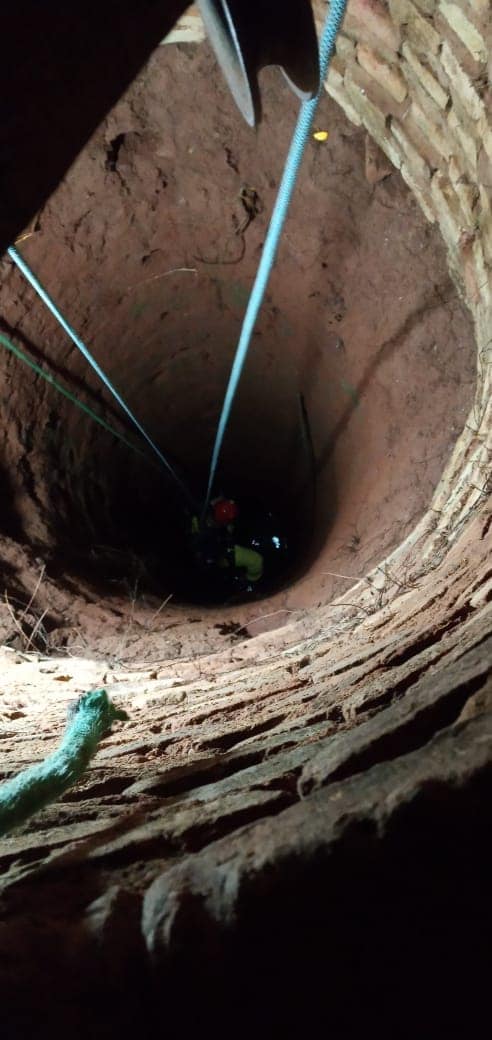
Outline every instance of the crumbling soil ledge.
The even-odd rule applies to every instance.
[[[330,1022],[348,1034],[378,1008],[383,1033],[404,1005],[407,1011],[399,1035],[410,1036],[426,1000],[430,999],[428,1026],[459,1025],[459,1001],[447,1005],[448,984],[465,984],[471,975],[480,990],[487,929],[477,943],[477,912],[473,894],[490,876],[490,857],[484,854],[485,809],[491,788],[489,746],[492,735],[492,714],[489,710],[443,729],[422,749],[375,766],[362,774],[318,791],[273,819],[249,826],[166,869],[147,888],[143,899],[122,884],[101,888],[97,870],[64,855],[63,862],[40,872],[30,895],[12,892],[4,905],[2,978],[16,1032],[10,1035],[28,1036],[35,1007],[42,1018],[35,1035],[43,1036],[49,1012],[51,1035],[82,1037],[89,1026],[93,1035],[132,1035],[138,1021],[141,1035],[153,1035],[165,1010],[167,1030],[178,1028],[185,1033],[213,1025],[219,1036],[229,1034],[228,1016],[243,1003],[247,1022],[238,1022],[238,1034],[313,1025],[328,1003]],[[354,990],[350,970],[355,948],[364,966],[357,1001],[349,1000]],[[32,958],[33,940],[43,952],[36,964]],[[29,992],[30,1014],[22,1013],[26,986]],[[462,943],[467,947],[467,966],[463,976]],[[53,1002],[53,979],[62,997]],[[470,1027],[474,1021],[474,1009],[468,1009]]]

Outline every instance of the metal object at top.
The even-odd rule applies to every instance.
[[[317,93],[319,86],[319,60],[317,38],[312,8],[309,0],[209,0],[197,0],[208,36],[229,87],[242,114],[249,125],[254,126],[261,116],[260,92],[258,82],[258,73],[265,65],[276,65],[280,67],[291,88],[303,100],[307,100]]]

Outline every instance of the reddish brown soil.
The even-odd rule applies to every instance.
[[[4,639],[17,640],[12,613],[28,601],[43,561],[49,565],[35,604],[48,611],[47,648],[63,643],[73,652],[115,655],[119,660],[153,656],[156,640],[169,656],[202,651],[230,637],[216,625],[269,614],[265,624],[277,626],[292,611],[325,602],[348,585],[332,573],[360,576],[403,539],[425,509],[470,405],[474,381],[473,330],[448,275],[439,235],[426,221],[396,172],[374,185],[365,180],[365,134],[350,125],[327,97],[322,100],[317,124],[330,132],[326,143],[311,142],[235,409],[224,455],[225,474],[276,498],[301,487],[306,478],[306,455],[300,431],[298,393],[305,395],[317,461],[315,532],[302,575],[288,589],[266,601],[220,612],[170,607],[153,617],[172,587],[142,595],[134,574],[116,578],[98,547],[118,529],[121,542],[138,552],[142,512],[154,542],[173,554],[166,528],[166,499],[152,471],[98,431],[21,364],[2,352],[4,428],[0,459],[5,532],[3,586],[12,597],[2,614]],[[160,48],[86,148],[38,218],[35,231],[21,243],[21,251],[161,446],[203,483],[221,401],[243,313],[261,249],[298,104],[277,73],[263,74],[264,121],[257,134],[242,125],[207,48]],[[87,365],[6,258],[1,264],[0,313],[2,328],[41,357],[76,391],[86,388],[85,400],[107,400]],[[66,561],[75,544],[83,556],[77,567]],[[255,203],[249,215],[241,198],[245,188]]]

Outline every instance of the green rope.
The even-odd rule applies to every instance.
[[[85,344],[65,318],[54,301],[19,252],[13,245],[6,250],[8,254],[20,270],[61,326],[90,365],[155,454],[169,474],[179,487],[181,492],[188,504],[194,507],[193,496],[184,482],[147,432]]]
[[[3,346],[20,360],[29,366],[32,370],[93,420],[127,447],[141,457],[145,458],[147,462],[156,468],[160,468],[148,456],[143,450],[139,448],[98,415],[88,406],[82,402],[60,383],[56,379],[51,373],[45,371],[17,346],[0,333],[0,342]]]
[[[56,800],[81,777],[95,751],[100,740],[109,732],[114,721],[128,719],[126,712],[114,706],[103,688],[85,694],[69,709],[68,724],[60,745],[56,751],[42,761],[25,770],[0,786],[0,836],[19,826],[49,803]]]

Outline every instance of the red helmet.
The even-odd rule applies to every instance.
[[[213,515],[215,523],[220,526],[224,526],[235,521],[238,515],[238,507],[234,501],[226,499],[218,499],[213,505]]]

